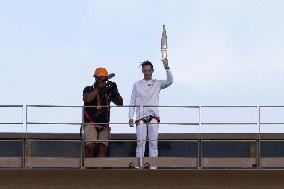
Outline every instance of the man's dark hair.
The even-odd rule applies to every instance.
[[[143,61],[140,66],[142,66],[142,70],[144,66],[149,65],[150,65],[152,70],[154,70],[153,65],[149,60],[145,60],[147,61]]]

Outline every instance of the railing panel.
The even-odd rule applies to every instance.
[[[257,168],[257,160],[256,141],[237,140],[233,141],[223,140],[215,141],[217,140],[203,140],[202,143],[202,154],[201,156],[202,164],[201,164],[203,168]]]
[[[261,158],[261,167],[264,168],[284,168],[284,140],[264,140],[262,141],[261,142],[261,146],[260,150]]]
[[[25,130],[23,126],[23,106],[21,105],[0,105],[0,132],[25,132]]]
[[[28,138],[27,143],[25,163],[27,168],[81,168],[81,141],[71,140],[45,140],[35,139],[31,140]]]
[[[6,149],[0,152],[0,167],[5,168],[10,167],[23,168],[67,168],[102,167],[125,168],[141,166],[143,169],[145,162],[154,167],[167,168],[186,168],[190,169],[203,168],[215,168],[219,169],[232,168],[253,168],[264,169],[275,168],[284,169],[284,147],[284,134],[284,119],[282,115],[284,111],[284,106],[159,106],[161,121],[159,128],[160,137],[158,142],[159,146],[159,158],[148,158],[147,152],[143,158],[135,158],[136,143],[135,128],[129,128],[128,121],[128,106],[118,107],[111,107],[111,117],[110,124],[112,128],[111,134],[118,134],[127,133],[134,136],[127,139],[121,137],[119,140],[111,138],[109,142],[108,158],[83,158],[84,142],[84,133],[80,139],[79,133],[82,122],[82,106],[62,106],[26,105],[27,112],[23,112],[23,106],[6,106],[0,106],[0,131],[6,141],[0,143],[0,148]],[[51,133],[72,133],[78,135],[75,139],[66,140],[63,136],[52,140],[47,136]],[[3,133],[17,131],[23,134],[18,138],[10,138]],[[17,149],[22,149],[15,155],[14,149],[4,146],[9,143],[18,145]],[[175,138],[167,138],[163,133],[180,134]],[[44,132],[47,138],[35,137],[35,134]],[[70,153],[69,149],[76,150],[75,155]],[[146,143],[146,153],[148,150],[148,143]],[[25,119],[22,117],[26,113]],[[119,149],[128,149],[123,151]]]
[[[0,140],[0,168],[19,168],[23,167],[23,141],[21,140]]]

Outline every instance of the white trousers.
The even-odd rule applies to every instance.
[[[136,153],[136,157],[141,157],[141,153],[142,155],[144,158],[145,150],[146,139],[148,135],[149,145],[149,157],[158,157],[158,133],[159,125],[156,119],[152,119],[150,123],[148,125],[144,124],[141,120],[140,122],[136,127],[137,142]]]

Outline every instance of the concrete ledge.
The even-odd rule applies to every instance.
[[[144,163],[148,162],[152,167],[173,168],[197,168],[198,166],[198,158],[184,157],[146,157],[144,158],[143,159]]]
[[[280,157],[264,157],[266,158],[261,158],[261,166],[265,168],[282,168],[280,167],[284,168],[284,158]]]
[[[79,168],[81,167],[81,163],[80,158],[72,158],[54,157],[27,157],[26,160],[26,167],[29,168]]]
[[[0,167],[3,168],[20,168],[24,165],[21,163],[23,162],[23,158],[21,157],[0,157]]]
[[[202,167],[207,168],[252,168],[256,166],[256,158],[255,157],[241,158],[237,157],[231,158],[227,158],[224,157],[220,158],[202,158]],[[255,163],[255,166],[252,165],[254,165]]]
[[[135,168],[139,166],[139,158],[134,157],[130,157],[118,158],[111,157],[109,158],[85,158],[84,161],[84,165],[86,168],[103,167],[121,168],[128,168],[131,162]]]

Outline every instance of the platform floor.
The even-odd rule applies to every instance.
[[[0,189],[12,189],[16,188],[27,189],[45,189],[64,188],[73,189],[82,188],[86,189],[101,188],[109,188],[113,189],[126,188],[146,189],[184,188],[211,189],[261,189],[265,188],[274,189],[284,189],[284,171],[276,170],[0,170]]]

